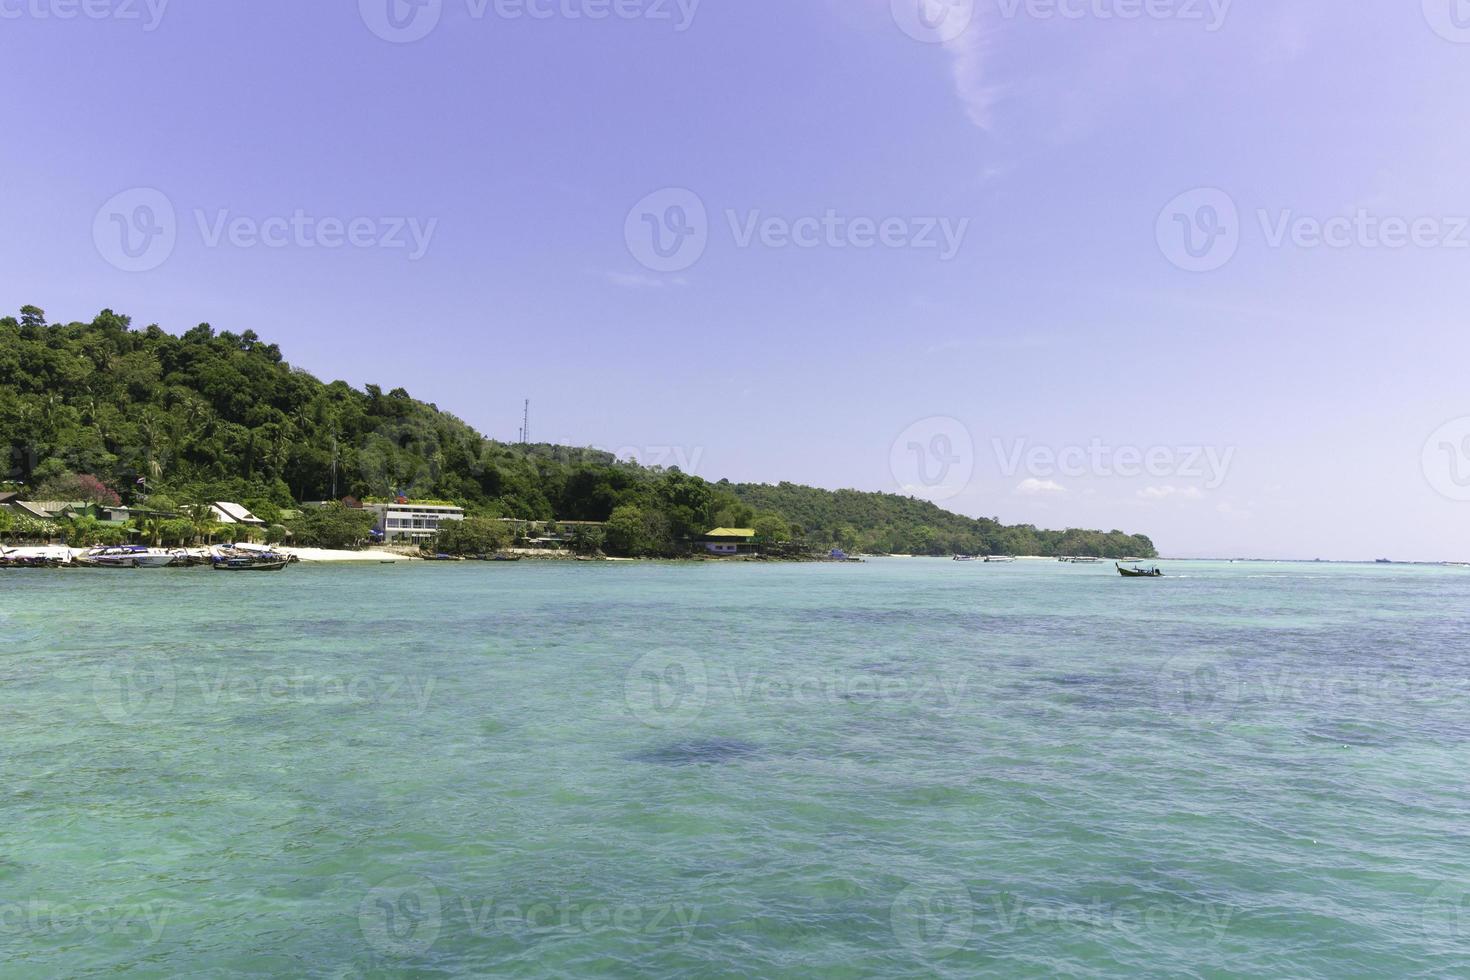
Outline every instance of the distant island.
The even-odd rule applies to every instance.
[[[324,382],[286,363],[277,345],[263,342],[254,332],[217,332],[204,323],[177,337],[154,325],[135,331],[128,317],[105,310],[89,323],[49,324],[40,308],[26,306],[17,317],[0,317],[0,437],[10,450],[2,489],[29,500],[76,500],[133,507],[139,523],[134,532],[161,542],[196,537],[207,530],[209,501],[239,501],[262,521],[264,538],[333,548],[366,537],[370,519],[337,501],[411,498],[452,502],[468,515],[440,544],[458,551],[502,548],[519,523],[574,526],[573,548],[620,557],[681,557],[700,552],[699,542],[714,529],[749,529],[764,551],[792,556],[835,549],[872,554],[989,554],[1155,558],[1151,539],[1118,531],[1045,530],[956,515],[926,501],[884,493],[709,481],[673,468],[645,467],[597,450],[491,441],[456,417],[403,391]],[[76,517],[68,539],[78,543],[105,542],[115,533],[92,518]],[[0,536],[25,533],[25,519],[0,510]]]

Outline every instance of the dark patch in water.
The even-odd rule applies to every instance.
[[[1076,686],[1097,686],[1107,684],[1109,679],[1093,675],[1079,674],[1065,674],[1042,678],[1056,685],[1067,687]]]
[[[734,739],[715,738],[688,740],[641,752],[632,757],[637,761],[653,764],[674,766],[687,765],[724,764],[753,756],[759,752],[757,745]]]
[[[1330,723],[1312,725],[1305,733],[1308,740],[1357,747],[1386,747],[1398,744],[1401,740],[1388,733],[1367,725],[1350,722],[1328,722]]]

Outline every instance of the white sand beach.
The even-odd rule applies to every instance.
[[[304,563],[356,562],[361,563],[412,562],[420,559],[382,550],[347,551],[312,548],[276,547],[271,549],[280,553],[294,556]],[[72,548],[62,545],[11,547],[2,550],[5,555],[14,557],[45,558],[68,560],[84,553],[89,549]]]
[[[381,550],[349,551],[341,551],[315,548],[279,547],[275,551],[299,558],[302,563],[319,562],[413,562],[421,559]]]

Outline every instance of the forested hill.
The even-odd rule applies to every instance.
[[[1105,532],[1084,530],[1050,531],[1028,526],[1007,526],[990,519],[973,519],[947,511],[930,502],[896,495],[845,490],[831,491],[786,483],[777,486],[741,484],[727,485],[740,500],[759,511],[772,511],[803,527],[822,528],[846,544],[872,552],[895,554],[955,554],[1068,555],[1108,557],[1157,557],[1155,547],[1149,537],[1117,531]]]
[[[280,349],[249,331],[237,334],[201,325],[178,337],[153,326],[134,331],[128,318],[106,310],[89,323],[47,324],[43,310],[25,306],[18,317],[0,317],[0,442],[9,449],[3,476],[32,499],[75,499],[94,494],[137,504],[237,499],[267,519],[300,501],[404,495],[461,502],[474,515],[569,521],[607,521],[610,550],[631,554],[678,554],[712,526],[756,526],[766,538],[877,551],[926,554],[953,552],[1060,553],[1154,556],[1148,538],[1093,532],[1045,532],[961,517],[920,501],[890,495],[706,482],[696,476],[619,461],[606,453],[562,447],[509,445],[485,439],[462,421],[402,391],[324,382],[284,361]]]

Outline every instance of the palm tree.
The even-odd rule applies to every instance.
[[[212,506],[206,503],[184,505],[182,512],[192,525],[197,541],[204,544],[212,543],[213,535],[218,532],[219,525],[216,520]]]

